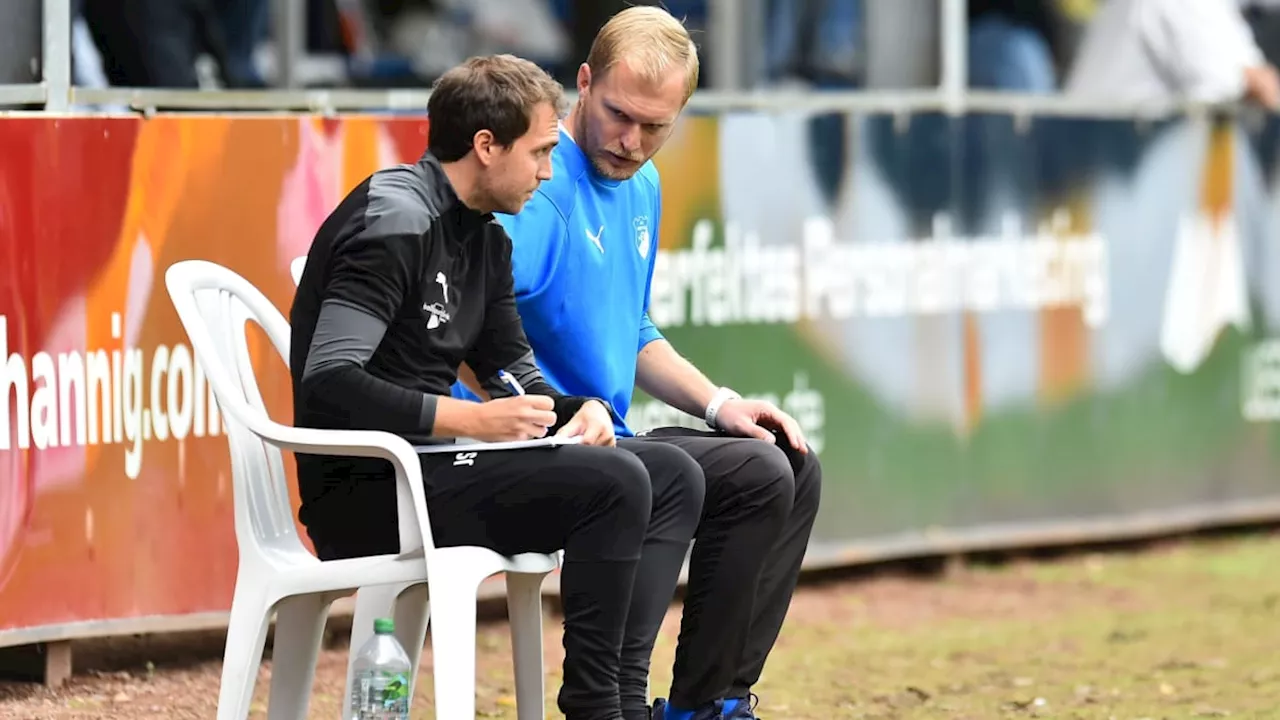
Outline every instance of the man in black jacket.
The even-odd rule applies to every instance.
[[[1053,92],[1058,86],[1056,64],[1059,22],[1051,0],[968,0],[969,37],[968,42],[969,88],[1040,93]]]
[[[701,512],[701,471],[678,453],[656,449],[654,458],[616,448],[609,408],[601,400],[561,395],[542,378],[527,341],[514,303],[510,240],[492,212],[517,213],[551,171],[550,152],[557,142],[561,87],[534,64],[509,56],[477,57],[441,76],[430,98],[428,150],[418,163],[381,170],[355,188],[321,226],[310,249],[291,312],[295,424],[308,428],[389,430],[417,443],[450,442],[459,436],[494,441],[533,439],[550,433],[582,437],[582,444],[546,449],[421,455],[432,532],[437,546],[479,545],[504,553],[565,551],[560,587],[565,616],[564,682],[558,701],[568,720],[620,719],[618,678],[620,648],[642,546],[647,534],[691,534]],[[302,520],[322,560],[390,553],[398,550],[394,476],[382,460],[297,455]],[[488,387],[517,394],[482,404],[452,399],[450,390],[464,361]]]

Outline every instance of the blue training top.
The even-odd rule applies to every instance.
[[[658,249],[657,231],[660,220],[660,184],[656,168],[649,161],[630,180],[618,181],[601,178],[564,127],[552,156],[553,172],[518,215],[496,215],[513,240],[512,260],[517,308],[537,362],[548,382],[565,394],[602,398],[612,404],[616,434],[625,438],[633,434],[624,421],[634,390],[638,351],[662,335],[648,317],[651,281]],[[478,399],[459,382],[453,388],[455,398]]]

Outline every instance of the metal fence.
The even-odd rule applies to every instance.
[[[939,0],[940,83],[936,87],[901,91],[844,91],[742,90],[745,27],[759,27],[761,8],[756,0],[708,0],[708,39],[704,51],[713,69],[708,88],[695,93],[688,108],[693,112],[793,109],[901,113],[943,111],[953,115],[978,112],[1109,118],[1153,118],[1208,109],[1194,104],[1156,107],[1116,103],[1087,102],[1053,95],[1032,95],[1002,92],[975,92],[967,90],[967,25],[966,0]],[[215,110],[221,112],[302,111],[330,114],[345,111],[411,112],[425,109],[428,89],[299,89],[296,70],[303,52],[304,3],[300,0],[273,0],[273,43],[280,53],[278,87],[266,90],[177,90],[76,87],[72,80],[72,0],[40,0],[41,48],[39,60],[39,83],[0,85],[0,107],[23,111],[72,112],[105,106],[124,107],[146,113],[164,110]]]

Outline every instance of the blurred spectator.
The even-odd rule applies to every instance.
[[[597,33],[608,19],[627,7],[634,5],[666,5],[658,0],[551,0],[551,8],[568,32],[570,39],[570,57],[555,73],[558,79],[568,88],[576,86],[576,76],[579,65],[585,61]]]
[[[568,33],[569,41],[568,54],[560,65],[547,67],[565,86],[571,88],[575,85],[577,69],[587,56],[592,42],[599,30],[609,18],[627,7],[637,5],[659,5],[684,22],[700,49],[703,70],[700,74],[699,85],[704,87],[708,75],[706,68],[708,64],[703,37],[707,18],[706,0],[547,0],[550,11]]]
[[[1058,78],[1065,78],[1072,64],[1077,49],[1102,0],[1055,0],[1054,5],[1056,12],[1055,32],[1052,44],[1055,52],[1055,62]]]
[[[765,54],[766,74],[771,82],[800,81],[827,88],[848,88],[859,84],[861,58],[862,0],[768,0],[767,7]]]
[[[131,87],[199,88],[195,59],[206,53],[212,56],[221,69],[227,66],[226,44],[213,0],[83,0],[82,12],[100,53],[104,70],[110,85]]]
[[[394,3],[399,9],[393,17],[384,17],[388,51],[407,57],[415,73],[428,81],[470,56],[497,53],[511,53],[531,60],[544,67],[557,68],[566,62],[570,53],[569,37],[563,25],[557,21],[547,0],[406,0]]]
[[[255,63],[255,53],[259,44],[268,38],[269,0],[214,0],[226,43],[226,65],[224,72],[231,87],[250,88],[265,87],[264,82]]]
[[[1036,93],[1051,93],[1057,88],[1057,82],[1052,43],[1057,36],[1051,0],[968,0],[969,39],[968,44],[968,85],[973,88]]]
[[[42,79],[40,71],[42,39],[41,10],[40,4],[33,0],[18,2],[11,0],[0,0],[0,22],[4,26],[5,42],[0,43],[0,84],[25,84],[38,82]]]
[[[1273,66],[1280,65],[1280,0],[1241,0],[1241,7],[1243,14],[1266,61]],[[1280,157],[1280,119],[1273,117],[1263,122],[1256,130],[1245,135],[1255,150],[1255,156],[1265,177],[1272,177]]]
[[[104,88],[109,86],[102,63],[102,59],[82,12],[83,0],[72,0],[71,11],[73,20],[71,44],[72,52],[72,82],[75,86],[98,88]]]
[[[1242,11],[1259,47],[1268,63],[1274,66],[1280,65],[1280,0],[1240,0]]]
[[[1268,65],[1242,16],[1236,0],[1110,0],[1100,7],[1084,38],[1066,85],[1067,94],[1103,102],[1129,103],[1166,107],[1180,100],[1217,103],[1249,98],[1270,109],[1280,109],[1280,81],[1273,66]]]
[[[781,85],[799,84],[812,89],[849,89],[861,85],[863,21],[862,0],[769,0],[766,6],[765,73],[768,82]],[[817,184],[828,203],[834,203],[844,182],[847,165],[846,113],[816,113],[808,118],[808,151]]]

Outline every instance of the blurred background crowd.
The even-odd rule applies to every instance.
[[[646,0],[74,0],[74,80],[77,85],[167,88],[256,88],[283,85],[273,29],[283,2],[301,5],[300,57],[287,82],[300,87],[425,87],[443,70],[471,55],[507,51],[538,61],[568,85],[599,25],[622,7]],[[1112,101],[1142,101],[1169,95],[1214,102],[1247,96],[1273,108],[1280,106],[1280,87],[1273,68],[1280,54],[1280,0],[967,0],[967,80],[971,89],[1092,96]],[[688,23],[703,47],[703,85],[737,90],[776,87],[819,89],[898,89],[937,86],[940,73],[940,0],[729,0],[740,25],[734,33],[714,33],[716,0],[665,0],[660,3]],[[14,41],[0,51],[0,84],[38,80],[40,0],[4,0],[0,15]],[[734,53],[714,52],[717,36],[737,43]],[[713,66],[733,57],[732,73]]]

